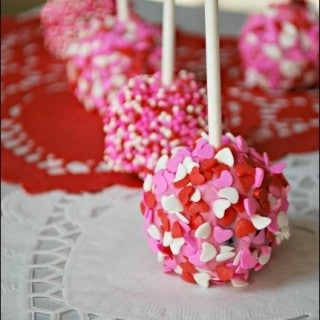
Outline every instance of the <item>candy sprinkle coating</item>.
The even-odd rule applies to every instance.
[[[172,272],[181,276],[183,280],[205,287],[216,284],[229,283],[236,287],[246,286],[250,272],[262,269],[270,260],[272,248],[290,237],[288,216],[287,218],[289,185],[282,172],[283,166],[271,166],[266,153],[262,156],[254,149],[248,146],[241,136],[233,137],[230,133],[222,136],[222,146],[217,149],[211,146],[205,138],[198,139],[191,148],[178,148],[166,161],[166,165],[162,165],[151,174],[146,175],[141,204],[141,210],[145,220],[144,226],[151,249],[161,255],[164,272]],[[214,170],[222,164],[224,170]]]

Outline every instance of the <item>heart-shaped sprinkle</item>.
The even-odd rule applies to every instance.
[[[202,244],[202,248],[200,257],[199,258],[201,262],[207,262],[211,260],[216,256],[217,252],[215,246],[210,243],[206,242],[203,242]]]
[[[208,288],[209,287],[210,275],[206,273],[200,272],[202,273],[197,273],[193,275],[195,282],[200,286],[204,288]]]
[[[253,268],[254,268],[257,263],[257,261],[251,254],[249,250],[249,249],[246,248],[241,251],[240,261],[240,265],[243,269],[247,270]]]
[[[193,185],[200,185],[204,184],[205,180],[204,176],[200,173],[200,171],[198,167],[194,167],[191,172],[190,175],[190,180]]]
[[[261,168],[257,167],[256,169],[255,167],[255,173],[254,188],[260,188],[264,178],[264,170]]]
[[[147,176],[145,178],[143,185],[143,189],[145,192],[150,191],[151,191],[152,183],[152,176],[151,174],[147,174]]]
[[[181,227],[178,221],[176,221],[173,223],[172,230],[172,237],[175,238],[179,238],[183,236],[183,232]]]
[[[240,263],[240,261],[241,251],[239,251],[236,255],[234,259],[232,264],[236,266]]]
[[[163,246],[166,247],[170,246],[170,244],[171,244],[173,240],[171,232],[164,232],[163,239]]]
[[[240,288],[248,286],[249,284],[248,282],[242,279],[231,279],[231,284],[232,282],[233,287]]]
[[[219,226],[215,226],[213,232],[213,236],[214,238],[218,243],[222,243],[230,239],[233,235],[233,231],[228,229],[224,229]]]
[[[234,257],[237,254],[234,252],[224,252],[219,254],[218,254],[215,259],[218,262],[222,262],[230,259]]]
[[[204,223],[197,228],[195,232],[195,236],[198,238],[206,239],[210,236],[211,232],[211,227],[209,223],[207,222],[205,223]]]
[[[247,198],[245,199],[244,199],[243,203],[245,210],[249,216],[253,216],[256,212],[258,207],[258,205],[255,199],[253,198]]]
[[[181,267],[180,267],[178,264],[174,270],[175,273],[181,275],[182,275],[183,271]]]
[[[165,210],[171,214],[178,213],[183,211],[183,206],[181,202],[173,195],[165,196],[165,195],[161,197],[161,204],[164,210]]]
[[[189,262],[184,262],[180,263],[180,265],[183,270],[184,271],[190,273],[196,273],[197,271],[195,267]]]
[[[175,212],[176,217],[181,221],[186,224],[190,223],[189,222],[189,220],[182,214],[178,212]]]
[[[233,271],[225,266],[226,265],[219,265],[216,267],[216,271],[217,275],[221,281],[226,281],[230,280],[233,276]]]
[[[186,169],[187,173],[191,173],[192,169],[195,167],[199,167],[199,164],[193,161],[191,157],[190,156],[186,157],[183,161],[183,164]]]
[[[258,259],[258,261],[261,265],[265,265],[269,262],[271,255],[271,247],[265,246],[261,248],[261,253]]]
[[[251,221],[243,219],[242,219],[238,221],[235,228],[235,234],[238,238],[242,238],[256,231],[255,227],[254,226]]]
[[[203,222],[204,221],[201,215],[199,214],[197,214],[192,217],[191,218],[190,223],[190,227],[193,229],[197,229]]]
[[[238,136],[235,138],[235,142],[238,148],[241,152],[247,152],[248,150],[248,146],[246,142],[242,137],[243,136]]]
[[[196,156],[200,158],[201,159],[208,159],[212,158],[214,153],[213,148],[212,146],[207,143],[203,145],[200,146],[200,145],[198,142],[197,145],[193,152],[192,153],[193,156]]]
[[[187,173],[187,172],[184,166],[180,163],[178,166],[177,171],[175,175],[174,182],[180,181],[184,179],[186,177]]]
[[[160,233],[157,227],[153,224],[152,224],[148,227],[147,231],[150,236],[154,239],[156,240],[160,240]]]
[[[181,202],[181,203],[186,204],[188,203],[191,196],[194,192],[195,190],[193,186],[187,186],[185,187],[179,191],[178,196],[178,197]]]
[[[165,154],[166,155],[162,155],[158,160],[155,166],[155,167],[154,171],[157,172],[160,170],[166,169],[169,157]]]
[[[183,272],[181,276],[182,279],[187,282],[191,283],[195,283],[195,282],[194,278],[192,274],[187,272]]]
[[[145,203],[150,209],[154,208],[156,204],[156,200],[154,194],[152,192],[148,191],[149,192],[144,193],[144,197]]]
[[[260,245],[260,244],[264,243],[265,239],[266,241],[265,234],[265,230],[261,230],[258,234],[258,235],[253,238],[252,243],[256,245]]]
[[[216,165],[217,161],[216,159],[212,158],[208,159],[206,159],[201,161],[200,166],[202,170],[206,171],[211,169]]]
[[[159,251],[157,251],[157,261],[159,262],[163,262],[164,261],[164,257],[165,257],[163,253]]]
[[[231,187],[227,187],[218,191],[218,195],[221,199],[222,198],[229,200],[229,201],[234,204],[238,202],[239,200],[239,194],[236,188]]]
[[[237,212],[231,207],[225,211],[224,217],[219,220],[219,224],[224,227],[227,227],[231,225],[235,219],[237,215]]]
[[[221,245],[220,248],[220,253],[229,252],[233,251],[234,249],[234,247],[225,245]]]
[[[223,170],[221,173],[219,178],[215,180],[214,181],[213,183],[215,187],[220,188],[230,187],[231,186],[233,182],[233,178],[230,172],[226,170]]]
[[[256,229],[261,230],[267,227],[271,223],[271,219],[268,217],[266,217],[258,215],[255,215],[251,217],[251,220],[253,224]]]
[[[221,163],[223,163],[229,166],[229,167],[233,167],[234,163],[234,158],[232,153],[230,149],[228,148],[224,148],[220,150],[219,150],[215,156],[215,160],[216,159]]]
[[[153,189],[154,193],[159,194],[163,193],[167,190],[168,186],[167,180],[165,178],[162,174],[163,173],[157,172],[153,177]]]
[[[201,193],[197,188],[192,195],[190,199],[192,202],[199,202],[201,198]]]
[[[227,209],[231,206],[231,202],[229,200],[225,199],[218,199],[213,202],[213,211],[217,218],[223,218],[226,210]]]
[[[173,240],[170,245],[170,248],[173,254],[176,255],[180,253],[181,248],[185,242],[185,239],[181,237],[182,238],[178,238],[174,239]]]
[[[180,156],[176,156],[178,155],[172,157],[168,160],[167,167],[167,168],[170,172],[175,173],[176,173],[178,166],[182,161],[184,159]]]

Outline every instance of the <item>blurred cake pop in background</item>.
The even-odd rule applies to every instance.
[[[292,89],[304,87],[311,87],[317,85],[319,80],[319,20],[316,12],[307,1],[299,0],[294,0],[279,4],[273,3],[267,10],[263,12],[250,15],[244,25],[239,40],[239,47],[243,68],[245,81],[248,86],[277,89]]]

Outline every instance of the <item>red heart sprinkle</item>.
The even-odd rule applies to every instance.
[[[256,231],[255,227],[253,225],[249,220],[242,219],[238,221],[235,228],[235,233],[238,238],[241,238],[247,235]]]
[[[211,180],[213,175],[213,171],[209,170],[204,170],[203,173],[202,173],[205,178],[206,182],[207,181]]]
[[[216,267],[216,272],[218,276],[221,281],[227,281],[231,279],[232,279],[233,275],[233,271],[225,266],[226,265],[220,265]]]
[[[187,282],[191,283],[195,283],[195,281],[192,275],[193,274],[191,274],[187,272],[183,272],[181,276],[183,280],[185,280]]]
[[[198,213],[203,212],[207,212],[209,209],[209,207],[207,203],[202,199],[198,202],[191,202],[191,203],[186,205],[185,208],[185,212],[189,215],[193,216],[197,214]]]
[[[236,210],[231,207],[229,207],[225,212],[224,217],[219,220],[220,225],[224,226],[222,227],[227,227],[232,224],[235,219],[237,215],[237,214]]]
[[[201,160],[200,167],[201,169],[205,171],[212,169],[217,163],[217,160],[213,158],[211,159],[206,159],[202,161]]]
[[[140,211],[142,214],[143,216],[145,213],[145,206],[143,202],[141,200],[140,205]]]
[[[190,222],[189,224],[192,229],[197,229],[202,223],[203,225],[204,220],[201,215],[198,214],[196,215],[192,217],[191,216]]]
[[[179,238],[183,236],[183,232],[181,227],[178,221],[176,221],[173,223],[172,230],[172,237],[175,238]]]
[[[192,273],[196,273],[197,271],[194,266],[194,265],[189,262],[184,262],[180,263],[180,265],[184,272]]]
[[[246,163],[245,162],[243,163],[239,163],[233,167],[237,175],[240,176],[254,175],[255,173],[255,169]]]
[[[188,203],[190,198],[194,192],[195,191],[194,187],[190,186],[187,186],[180,190],[180,191],[178,195],[179,200],[184,204],[184,205]]]
[[[190,181],[190,179],[189,175],[185,175],[187,176],[181,180],[178,181],[173,183],[176,188],[182,188],[186,186]]]
[[[220,177],[222,171],[227,170],[229,170],[229,166],[225,164],[221,163],[217,164],[213,169],[214,173],[218,176]]]
[[[162,225],[165,231],[169,232],[170,230],[170,222],[166,215],[162,215],[160,218]]]
[[[239,176],[239,179],[240,185],[244,193],[248,193],[249,189],[250,190],[254,183],[254,176],[248,175],[242,175],[244,176]]]
[[[205,181],[205,180],[204,176],[200,173],[200,169],[198,167],[194,167],[189,175],[190,176],[190,180],[193,185],[202,185]]]
[[[150,191],[149,191],[144,194],[144,196],[145,202],[148,207],[152,209],[153,208],[154,208],[156,204],[156,200],[154,194]]]
[[[239,213],[241,213],[245,211],[243,203],[244,197],[242,196],[240,196],[239,201],[235,204],[232,205],[233,208]]]

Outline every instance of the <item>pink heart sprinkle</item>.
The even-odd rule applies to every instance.
[[[157,195],[158,194],[165,192],[167,190],[168,186],[167,182],[164,176],[162,171],[160,171],[156,173],[155,174],[153,177],[154,191]]]
[[[245,141],[241,136],[237,136],[235,139],[236,144],[238,148],[241,152],[246,152],[248,151],[248,147]]]
[[[240,266],[244,269],[250,269],[254,267],[257,263],[257,261],[251,254],[249,250],[249,249],[246,248],[242,250],[240,260]]]
[[[275,174],[279,174],[283,172],[283,171],[287,166],[287,164],[285,163],[277,163],[279,164],[275,164],[269,167],[270,172]]]
[[[215,240],[219,243],[225,242],[226,241],[230,239],[233,235],[233,231],[228,229],[224,229],[219,226],[215,226],[214,229],[213,236]]]
[[[163,174],[163,175],[167,182],[167,185],[170,185],[174,179],[174,174],[170,172],[167,170],[165,170]]]
[[[220,175],[220,177],[213,182],[214,186],[218,188],[222,188],[229,187],[232,185],[233,181],[233,177],[229,171],[225,170],[223,170]]]
[[[170,158],[167,164],[167,168],[170,172],[175,173],[176,173],[178,165],[181,163],[182,163],[183,159],[181,156],[175,156],[171,158]]]
[[[194,254],[188,257],[189,262],[190,262],[195,265],[198,266],[202,266],[204,263],[200,261],[199,257],[200,257],[201,252],[200,251],[202,250],[197,251],[195,254]]]
[[[265,233],[264,229],[260,231],[257,236],[254,237],[252,241],[253,244],[258,245],[264,243],[265,239],[266,239],[265,237]]]
[[[264,170],[261,168],[257,167],[255,170],[255,175],[254,188],[260,188],[261,185],[263,181],[264,177]]]
[[[243,203],[245,210],[249,216],[253,216],[255,214],[258,207],[257,201],[252,198],[247,198],[245,199],[244,199]]]
[[[198,144],[197,145],[195,149],[192,153],[193,156],[196,156],[200,158],[201,159],[210,159],[213,157],[214,153],[213,147],[207,143],[203,145],[202,146]]]
[[[168,258],[166,258],[163,263],[163,271],[165,272],[169,272],[175,269],[177,265],[177,263],[175,261]]]

